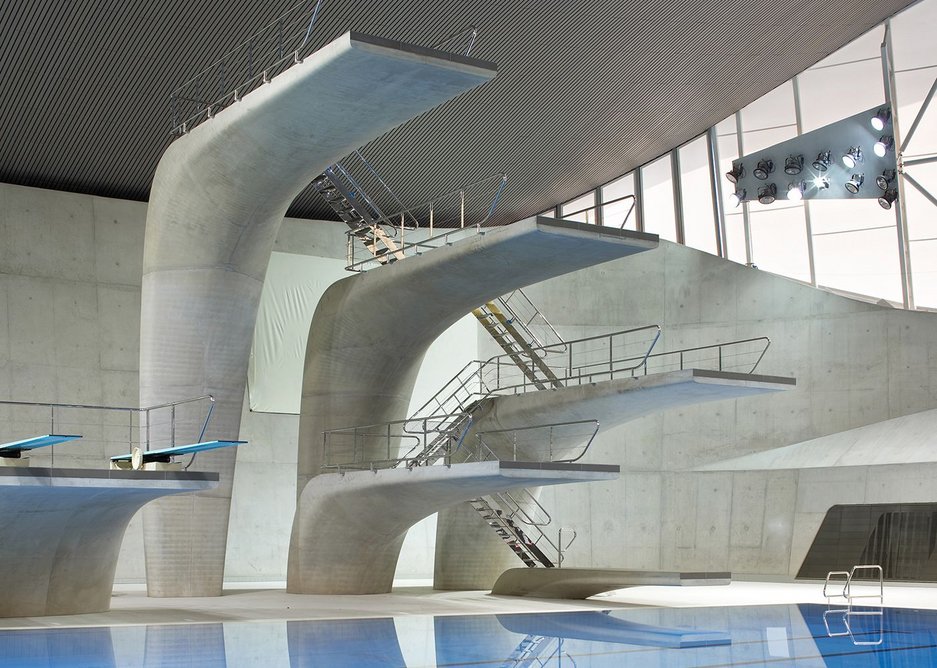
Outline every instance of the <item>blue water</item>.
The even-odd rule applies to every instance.
[[[387,618],[325,621],[245,622],[0,631],[0,666],[122,666],[313,666],[329,668],[482,666],[519,668],[536,667],[639,666],[668,667],[771,666],[888,667],[937,666],[937,611],[902,609],[853,609],[867,614],[830,613],[821,605],[676,609],[654,608],[559,613]]]

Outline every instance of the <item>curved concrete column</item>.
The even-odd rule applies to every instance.
[[[287,592],[296,593],[329,594],[370,594],[390,592],[400,549],[407,531],[412,525],[441,508],[484,495],[525,487],[614,479],[618,476],[618,466],[558,465],[544,468],[536,464],[489,461],[454,465],[337,473],[318,476],[305,486],[299,502],[303,509],[303,523],[295,525],[289,558]]]
[[[553,390],[493,398],[489,409],[477,416],[467,437],[471,440],[478,431],[515,429],[538,424],[595,419],[606,429],[638,418],[673,408],[711,401],[733,399],[794,388],[794,379],[693,369],[634,377]],[[437,524],[434,588],[445,590],[490,589],[501,573],[517,565],[518,560],[488,526],[480,520],[476,511],[468,504],[461,504],[440,511]],[[488,438],[486,444],[507,453],[510,443],[497,443]],[[555,458],[571,456],[578,451],[579,443],[566,452],[556,451]],[[540,490],[529,490],[537,498]]]
[[[314,538],[321,517],[319,509],[307,506],[306,486],[320,471],[323,461],[323,431],[351,426],[382,423],[405,418],[418,369],[429,345],[449,326],[473,308],[511,290],[589,266],[657,247],[657,236],[537,217],[485,232],[438,249],[341,280],[330,287],[319,302],[310,327],[304,373],[299,436],[297,504],[290,545],[291,557]],[[373,569],[381,574],[394,573],[399,544],[374,557]],[[290,591],[306,591],[300,582],[310,576],[292,559],[287,583]],[[341,568],[341,557],[332,567],[325,561],[316,561],[316,569]],[[366,452],[366,458],[386,459],[386,452]]]
[[[298,459],[298,496],[308,481],[319,473],[322,463],[322,435],[325,430],[405,419],[416,375],[428,346],[448,327],[478,305],[522,286],[657,247],[657,236],[537,217],[491,230],[438,249],[338,281],[327,290],[319,302],[310,327],[303,380]],[[376,451],[366,454],[384,460],[387,454]]]
[[[0,467],[0,617],[18,617],[73,614],[107,611],[110,606],[112,587],[123,536],[132,517],[144,504],[161,497],[211,489],[218,483],[218,475],[211,473],[177,472],[94,471],[90,470]]]
[[[165,152],[155,173],[147,216],[142,295],[140,396],[143,406],[210,393],[217,398],[214,420],[206,438],[237,438],[250,348],[263,279],[278,228],[289,204],[310,181],[336,160],[394,127],[495,76],[491,64],[348,32],[174,142]],[[148,589],[150,596],[196,596],[221,594],[229,504],[236,452],[232,448],[199,455],[199,466],[220,472],[221,485],[209,495],[190,500],[159,502],[144,513]]]

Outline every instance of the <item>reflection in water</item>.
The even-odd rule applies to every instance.
[[[110,628],[78,628],[76,629],[37,629],[10,631],[0,631],[0,665],[26,668],[52,666],[73,666],[83,668],[116,666]]]
[[[359,668],[405,666],[398,640],[393,618],[318,621],[291,621],[287,623],[290,666],[298,668],[314,667]]]
[[[392,618],[324,621],[246,622],[0,631],[0,665],[30,668],[42,666],[108,667],[161,666],[260,666],[264,668],[319,666],[329,668],[489,666],[511,668],[530,666],[693,666],[770,665],[848,668],[855,666],[937,666],[937,611],[885,609],[882,615],[854,615],[847,634],[824,618],[825,605],[775,606],[715,608],[655,608],[537,614],[426,617],[422,623],[396,623]]]
[[[553,614],[548,616],[533,614],[497,615],[498,622],[507,630],[530,636],[546,636],[632,645],[676,648],[727,645],[732,643],[728,633],[684,628],[672,628],[643,624],[620,618],[610,611],[596,612],[589,611]]]

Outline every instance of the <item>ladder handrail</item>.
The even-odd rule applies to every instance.
[[[521,288],[519,288],[509,293],[496,298],[502,307],[521,323],[525,333],[542,348],[553,348],[558,346],[565,350],[566,343],[552,324]],[[548,331],[554,335],[557,343],[544,343],[529,327],[538,317],[542,320]],[[527,305],[532,313],[529,317],[521,314],[521,310],[513,305],[511,301],[517,301],[514,295],[519,295],[523,303]]]

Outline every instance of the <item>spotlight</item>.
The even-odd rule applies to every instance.
[[[873,145],[873,150],[876,156],[880,157],[884,157],[888,151],[892,148],[894,141],[893,136],[883,136]]]
[[[827,150],[819,153],[816,160],[812,164],[814,168],[819,172],[825,172],[830,166],[832,162],[831,157],[831,151]]]
[[[789,184],[787,194],[787,199],[793,201],[798,201],[802,200],[806,186],[803,181],[797,181]]]
[[[858,194],[859,191],[864,181],[864,174],[853,174],[850,178],[845,184],[846,190],[853,194]]]
[[[824,176],[819,176],[813,179],[813,185],[819,190],[825,190],[829,189],[830,183],[829,179]]]
[[[774,172],[774,166],[772,161],[767,159],[763,159],[758,162],[756,167],[753,171],[753,175],[760,180],[766,180],[770,173]]]
[[[745,199],[746,193],[745,189],[739,189],[729,195],[728,200],[730,204],[734,207],[738,207]]]
[[[892,205],[898,199],[898,194],[896,190],[890,189],[883,193],[883,195],[878,198],[878,202],[881,207],[886,210],[891,209]]]
[[[739,179],[743,177],[745,172],[744,167],[742,163],[733,163],[731,171],[726,173],[726,177],[731,183],[736,184],[738,183]]]
[[[774,203],[776,199],[777,190],[775,184],[772,183],[759,189],[758,194],[758,200],[761,204],[766,205]]]
[[[880,190],[887,191],[890,185],[896,176],[896,170],[888,169],[876,178],[876,184]]]
[[[850,169],[854,169],[857,164],[863,161],[861,147],[852,147],[842,156],[842,160],[845,166]]]
[[[870,120],[872,127],[877,131],[882,131],[890,119],[891,114],[889,108],[884,107],[877,110],[874,116]]]
[[[785,161],[785,165],[784,170],[786,174],[792,176],[800,174],[803,168],[804,160],[803,155],[796,155],[798,156],[790,155]]]

